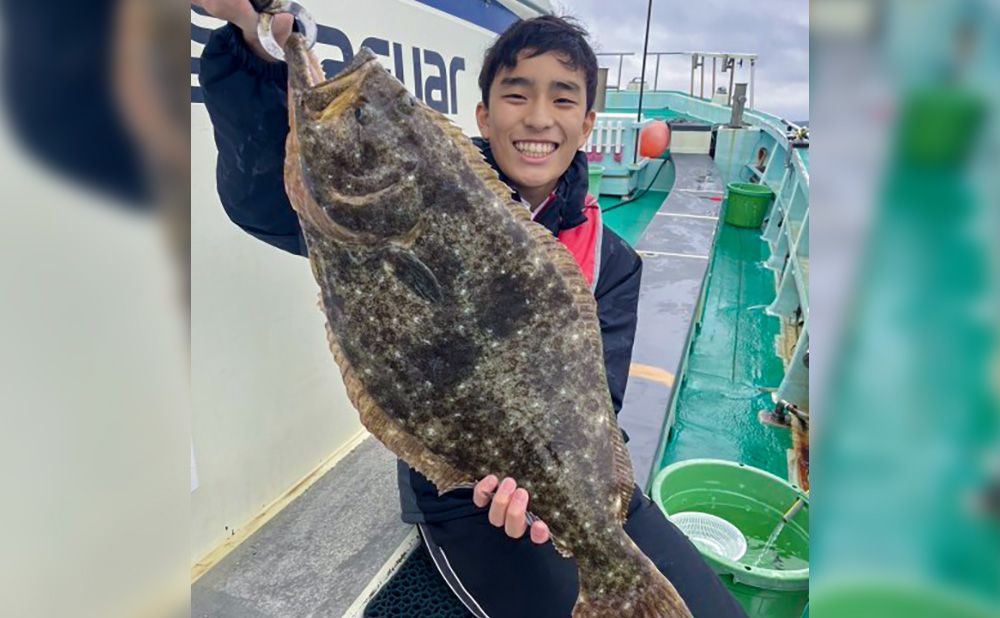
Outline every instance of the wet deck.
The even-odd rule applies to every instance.
[[[396,457],[370,436],[276,516],[198,580],[191,588],[191,617],[196,618],[264,618],[360,616],[368,599],[391,574],[393,568],[417,543],[414,527],[401,522],[396,477]]]
[[[685,371],[685,379],[677,394],[676,411],[671,439],[663,448],[663,456],[657,467],[663,467],[679,461],[698,458],[719,458],[754,466],[784,478],[788,477],[787,450],[790,446],[789,431],[762,424],[757,419],[758,412],[774,408],[772,394],[782,380],[784,367],[775,345],[781,329],[780,320],[765,311],[775,298],[774,273],[764,266],[769,251],[758,230],[724,225],[720,229],[711,265],[702,321],[692,344]]]
[[[693,325],[716,234],[723,190],[721,178],[712,159],[706,155],[674,154],[672,158],[675,168],[675,184],[635,247],[643,257],[644,265],[638,312],[639,318],[632,360],[633,367],[619,421],[630,438],[628,446],[632,458],[637,483],[644,488],[657,459],[663,433],[673,420],[664,423],[676,375],[680,374],[689,332]]]

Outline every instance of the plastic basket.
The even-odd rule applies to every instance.
[[[736,561],[743,557],[747,550],[747,542],[745,537],[736,526],[722,518],[708,513],[691,511],[679,513],[670,516],[670,520],[694,543],[724,558]]]

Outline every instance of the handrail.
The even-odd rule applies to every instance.
[[[730,71],[730,80],[727,96],[726,106],[732,105],[733,83],[737,62],[742,66],[743,61],[748,61],[750,68],[749,93],[749,109],[755,109],[755,67],[759,55],[755,53],[733,52],[675,51],[654,51],[646,53],[646,57],[651,56],[656,56],[653,79],[653,91],[657,91],[661,56],[691,56],[691,78],[688,95],[695,97],[695,74],[697,69],[701,68],[701,80],[699,98],[704,99],[705,83],[705,59],[712,58],[711,93],[715,93],[718,68],[718,60],[722,59],[722,72]],[[602,56],[617,56],[619,60],[618,78],[615,89],[621,91],[621,73],[624,55],[636,55],[628,52],[603,52],[595,55]]]
[[[602,52],[600,53],[595,53],[595,56],[617,56],[619,59],[619,64],[615,89],[621,91],[621,75],[623,60],[625,56],[634,56],[635,52]]]

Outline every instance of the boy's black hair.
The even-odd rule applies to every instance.
[[[565,64],[573,70],[582,69],[586,77],[586,92],[587,112],[591,109],[596,98],[598,65],[596,57],[587,40],[588,32],[571,18],[544,15],[539,17],[516,22],[503,32],[487,51],[479,77],[483,104],[488,107],[490,88],[497,73],[504,68],[511,69],[515,67],[520,53],[528,49],[529,58],[549,52],[560,52],[564,57]]]

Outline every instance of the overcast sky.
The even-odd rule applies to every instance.
[[[705,51],[757,53],[755,105],[760,109],[794,121],[809,120],[808,85],[809,69],[808,0],[759,0],[755,2],[732,0],[654,0],[649,45],[649,51]],[[596,51],[630,51],[636,53],[632,59],[626,58],[621,85],[639,75],[648,0],[552,0],[553,9],[559,14],[570,14],[582,20],[590,32]],[[690,59],[682,57],[665,57],[661,60],[659,87],[687,91],[690,84]],[[608,80],[614,81],[618,62],[604,59],[602,65],[611,67]],[[750,81],[747,64],[736,72],[736,81]],[[650,57],[647,67],[647,83],[652,85],[654,57]],[[706,97],[710,90],[711,60],[706,63]],[[695,86],[697,95],[701,77],[698,73]],[[719,85],[724,77],[719,73]],[[724,78],[728,87],[728,73]]]

